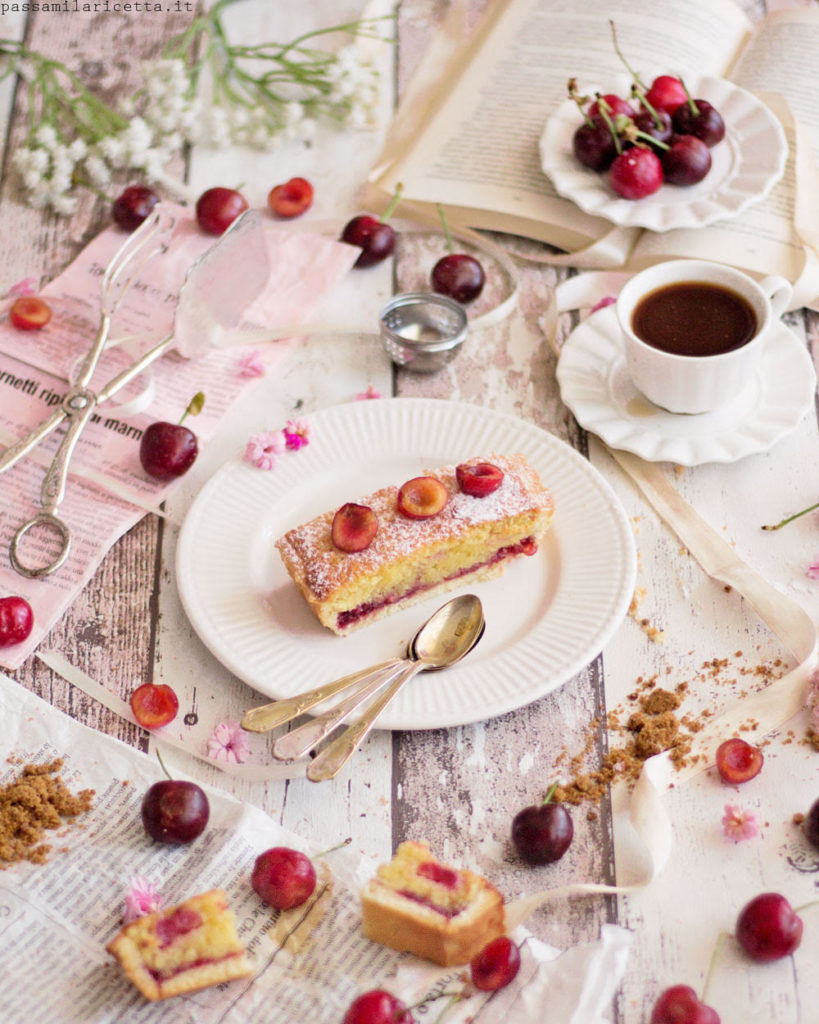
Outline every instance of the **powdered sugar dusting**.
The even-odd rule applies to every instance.
[[[378,573],[394,562],[404,560],[427,546],[448,538],[456,539],[477,525],[486,524],[488,541],[493,532],[501,536],[504,519],[529,513],[536,517],[553,506],[551,494],[541,483],[536,472],[520,454],[502,455],[493,454],[467,460],[469,465],[488,461],[503,470],[504,478],[500,487],[487,497],[475,497],[462,493],[458,488],[454,465],[427,472],[443,481],[450,498],[442,511],[429,519],[411,520],[397,512],[398,486],[386,487],[363,497],[344,496],[338,505],[350,501],[369,506],[378,518],[379,529],[371,545],[363,551],[354,553],[341,552],[332,544],[331,529],[335,508],[290,531],[276,543],[289,570],[299,574],[318,600],[324,600],[334,591],[351,580]]]

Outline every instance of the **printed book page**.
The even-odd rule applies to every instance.
[[[383,154],[377,187],[390,194],[401,181],[407,201],[425,204],[440,202],[471,226],[514,231],[570,249],[586,245],[611,231],[609,222],[586,215],[556,193],[540,167],[537,143],[549,114],[565,102],[567,78],[576,76],[580,88],[605,87],[606,80],[625,72],[612,44],[609,19],[616,22],[619,45],[636,71],[649,80],[656,74],[694,69],[701,74],[722,75],[752,27],[742,11],[728,0],[682,3],[677,0],[662,0],[649,6],[591,0],[581,6],[568,0],[509,0],[498,6],[496,15],[454,77],[438,83],[437,99],[414,138],[412,111],[406,120],[408,135],[392,139],[392,154]],[[619,230],[622,258],[627,254],[637,232]]]
[[[14,862],[0,872],[0,975],[3,979],[2,1024],[113,1024],[137,1020],[144,1024],[339,1024],[353,999],[371,988],[386,987],[410,1006],[433,994],[462,988],[463,967],[444,969],[369,941],[361,929],[360,888],[374,873],[375,865],[359,853],[344,848],[321,855],[255,807],[205,785],[211,814],[205,832],[191,844],[178,846],[155,843],[144,831],[139,808],[147,788],[164,777],[159,763],[115,739],[82,726],[0,673],[0,718],[5,723],[0,742],[0,786],[16,778],[21,765],[63,759],[62,779],[73,793],[90,788],[95,791],[93,807],[76,822],[48,835],[54,846],[46,863]],[[121,927],[125,896],[135,875],[149,880],[169,907],[212,888],[224,889],[235,918],[239,937],[254,965],[252,977],[158,1002],[147,1002],[104,949]],[[474,992],[450,1007],[445,1019],[453,1024],[475,1020],[487,999],[492,999],[492,1017],[513,1024],[531,1024],[535,1008],[549,1006],[551,1022],[565,1024],[583,1017],[584,1024],[604,1024],[625,969],[631,933],[615,926],[604,926],[600,940],[560,953],[519,928],[513,937],[521,945],[522,967],[514,983],[495,993]],[[275,845],[301,849],[315,860],[318,881],[315,892],[304,905],[285,912],[274,911],[253,892],[249,878],[257,855]],[[431,1020],[443,1009],[444,1000],[434,1000],[425,1011]],[[344,840],[343,836],[326,836],[326,849]]]

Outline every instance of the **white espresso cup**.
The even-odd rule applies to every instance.
[[[755,374],[766,335],[787,307],[793,290],[785,278],[770,276],[758,283],[745,274],[728,266],[701,260],[681,259],[659,263],[636,274],[623,286],[616,303],[616,313],[624,343],[627,369],[636,388],[653,403],[673,413],[696,414],[711,411],[731,401],[745,389]],[[720,351],[724,331],[727,343],[738,346]],[[663,334],[663,313],[669,326]],[[739,322],[747,315],[743,334]],[[682,300],[687,290],[687,306]]]

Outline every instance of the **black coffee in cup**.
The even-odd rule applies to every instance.
[[[644,296],[637,304],[632,312],[631,327],[635,335],[650,346],[671,354],[696,357],[716,355],[732,351],[745,345],[756,335],[758,327],[756,314],[750,303],[741,295],[727,287],[698,281],[682,281],[660,287]]]

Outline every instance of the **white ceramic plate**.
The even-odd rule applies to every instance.
[[[330,508],[384,486],[475,455],[522,451],[553,492],[556,508],[554,524],[535,556],[515,560],[501,578],[465,588],[482,598],[487,622],[484,638],[462,663],[444,672],[421,674],[401,693],[378,722],[380,728],[405,729],[445,727],[489,718],[529,703],[566,682],[598,654],[624,616],[633,594],[636,560],[632,532],[618,499],[595,469],[572,448],[532,424],[479,407],[428,399],[390,399],[353,402],[311,415],[310,445],[297,452],[287,452],[269,473],[236,459],[223,466],[200,492],[183,523],[177,555],[178,586],[185,610],[202,641],[229,670],[269,697],[287,697],[402,652],[415,630],[446,598],[436,597],[340,638],[319,625],[286,573],[273,544],[286,530]]]
[[[608,177],[583,166],[572,154],[572,137],[582,121],[575,102],[567,100],[547,122],[540,140],[541,165],[559,194],[571,200],[584,212],[605,218],[620,226],[648,228],[657,231],[702,226],[735,216],[765,195],[784,173],[788,149],[783,130],[775,115],[754,95],[722,79],[692,75],[686,77],[686,85],[694,97],[708,100],[721,114],[726,126],[725,138],[711,149],[712,166],[707,176],[698,184],[686,187],[663,185],[656,193],[641,200],[627,200],[618,196],[608,183]],[[605,91],[628,96],[629,82],[624,78],[609,84]]]
[[[774,325],[765,343],[755,378],[731,403],[711,412],[692,416],[670,413],[650,403],[634,386],[627,371],[621,333],[613,306],[609,306],[586,318],[565,340],[556,371],[562,398],[580,424],[614,448],[629,451],[651,461],[670,461],[687,467],[712,462],[726,463],[766,450],[797,426],[805,414],[813,407],[816,379],[813,364],[803,341],[783,324]]]

